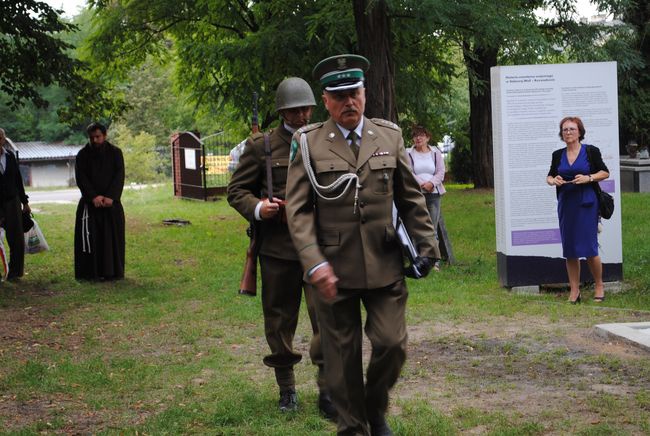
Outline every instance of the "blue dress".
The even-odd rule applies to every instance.
[[[564,258],[594,257],[598,255],[597,227],[598,221],[598,203],[593,187],[587,184],[576,185],[572,184],[565,184],[559,188],[558,205],[558,212],[563,253]],[[586,148],[583,144],[575,161],[572,165],[568,162],[566,148],[563,152],[558,169],[558,174],[566,181],[571,181],[578,174],[586,175],[590,174],[590,167],[587,157]]]

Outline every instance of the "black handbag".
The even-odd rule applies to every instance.
[[[591,182],[599,202],[599,214],[602,218],[606,219],[610,219],[613,214],[614,210],[614,200],[612,196],[608,193],[603,191],[600,186],[598,182]],[[589,144],[587,147],[587,158],[590,165],[590,169],[593,173],[593,169],[591,157],[591,150]]]
[[[600,216],[605,219],[610,219],[613,214],[614,210],[614,200],[612,196],[608,193],[604,191],[599,187],[598,190],[599,212]]]

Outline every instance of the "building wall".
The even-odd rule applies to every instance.
[[[40,162],[21,162],[21,166],[24,165],[29,166],[30,171],[29,178],[29,186],[36,188],[41,187],[69,187],[75,185],[74,172],[74,160],[71,161],[61,160],[60,161]]]

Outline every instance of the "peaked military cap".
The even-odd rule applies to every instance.
[[[333,92],[362,87],[364,83],[364,72],[368,70],[370,63],[365,57],[359,55],[349,54],[343,54],[329,57],[320,61],[313,69],[313,75],[315,79],[319,81],[322,87],[327,91]]]

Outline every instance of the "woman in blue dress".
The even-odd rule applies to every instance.
[[[566,144],[566,148],[554,151],[546,183],[556,187],[558,202],[558,212],[562,245],[570,287],[569,301],[574,304],[580,302],[581,298],[579,286],[580,282],[580,258],[586,258],[588,266],[594,279],[595,290],[594,301],[601,302],[605,299],[602,277],[602,264],[598,252],[597,230],[599,215],[595,184],[610,177],[608,170],[602,159],[600,151],[597,147],[581,143],[585,134],[585,129],[580,117],[565,117],[560,123],[559,135]]]

